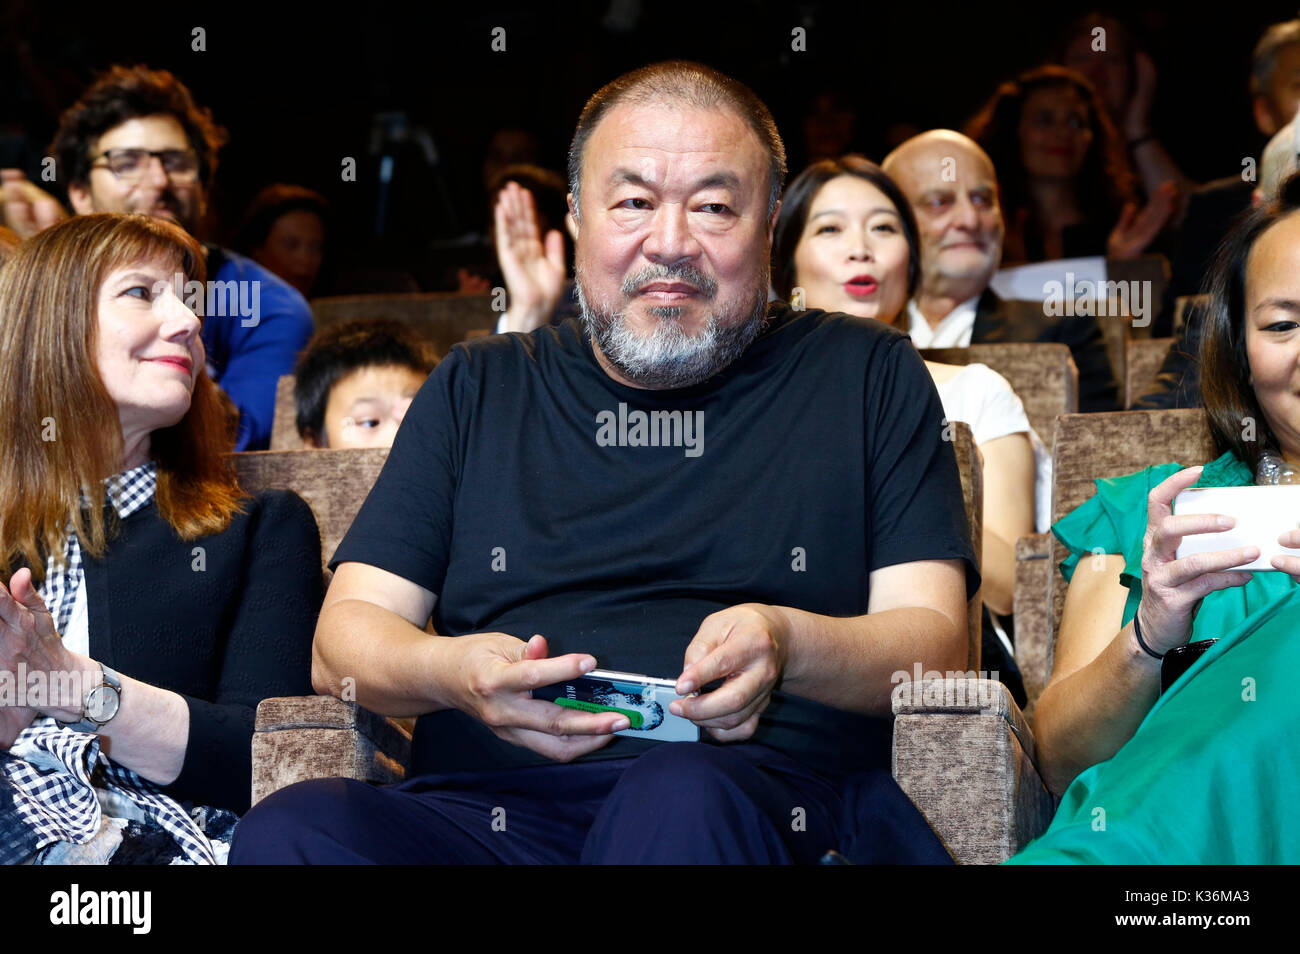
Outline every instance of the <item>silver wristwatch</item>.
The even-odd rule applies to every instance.
[[[81,721],[73,723],[59,723],[65,727],[77,731],[97,733],[118,714],[121,703],[121,676],[106,665],[100,663],[103,679],[101,683],[88,689],[84,697]]]

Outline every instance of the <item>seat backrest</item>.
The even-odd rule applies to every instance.
[[[350,320],[368,318],[385,318],[400,321],[413,327],[431,342],[439,356],[445,355],[454,344],[479,335],[493,333],[500,314],[492,309],[493,294],[422,293],[418,294],[386,294],[316,298],[311,301],[316,330],[321,330]]]
[[[964,348],[922,349],[920,353],[928,361],[958,365],[981,363],[1002,375],[1021,399],[1030,424],[1045,444],[1050,441],[1054,422],[1058,415],[1075,413],[1078,409],[1078,372],[1068,347],[1058,343],[998,343],[994,344],[977,344]]]
[[[1122,390],[1129,377],[1128,366],[1130,340],[1150,337],[1151,324],[1160,308],[1171,272],[1168,260],[1161,254],[1150,254],[1131,259],[1106,259],[1107,282],[1125,287],[1114,290],[1118,297],[1112,300],[1105,314],[1098,312],[1098,321],[1117,382]],[[1117,306],[1122,310],[1118,316],[1112,309]],[[1121,389],[1120,399],[1125,396]]]
[[[298,432],[296,422],[295,376],[291,374],[282,376],[278,379],[272,428],[269,449],[273,451],[305,449],[305,446]]]
[[[1176,462],[1189,466],[1206,463],[1217,456],[1204,409],[1118,412],[1066,415],[1057,420],[1053,444],[1052,522],[1057,521],[1095,495],[1095,480],[1129,474],[1150,466]],[[1051,609],[1047,669],[1050,675],[1067,583],[1057,569],[1050,574],[1049,596]],[[1057,567],[1069,552],[1053,537],[1052,567]]]
[[[1131,408],[1134,402],[1152,390],[1161,367],[1175,339],[1169,338],[1132,339],[1126,343],[1125,408]]]
[[[982,550],[982,517],[983,495],[982,471],[978,449],[975,445],[970,427],[965,422],[952,422],[952,444],[957,461],[964,504],[969,525],[973,549],[978,563]],[[968,670],[978,671],[981,664],[982,628],[982,590],[975,593],[968,602]]]
[[[365,448],[361,449],[272,451],[246,452],[231,455],[241,487],[249,494],[269,489],[290,489],[306,500],[314,513],[322,537],[322,564],[331,557],[347,531],[383,467],[389,448]]]
[[[1161,305],[1171,274],[1171,267],[1167,257],[1158,253],[1142,255],[1132,259],[1106,258],[1106,277],[1108,281],[1121,281],[1127,283],[1132,291],[1135,282],[1141,286],[1141,299],[1147,307],[1145,318],[1153,320]],[[1141,326],[1133,329],[1137,338],[1149,334],[1150,324],[1143,322]]]

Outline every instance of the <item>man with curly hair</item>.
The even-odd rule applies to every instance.
[[[172,73],[140,67],[115,66],[97,78],[77,103],[64,112],[51,147],[58,181],[66,185],[69,202],[76,214],[99,212],[134,212],[170,220],[197,236],[225,132]],[[301,294],[260,265],[231,251],[206,243],[208,283],[196,303],[207,317],[201,330],[211,376],[219,383],[240,411],[236,450],[265,449],[269,444],[277,378],[292,371],[297,354],[314,330],[310,309]],[[6,172],[5,223],[25,238],[59,217],[30,195],[33,187]]]

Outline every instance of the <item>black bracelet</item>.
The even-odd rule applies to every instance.
[[[1143,640],[1137,613],[1135,613],[1132,622],[1135,637],[1140,647],[1150,656],[1158,660],[1162,660],[1165,655],[1155,653]]]
[[[1155,140],[1156,136],[1152,133],[1148,133],[1130,140],[1126,142],[1126,147],[1129,152],[1133,152],[1139,147],[1149,141]]]

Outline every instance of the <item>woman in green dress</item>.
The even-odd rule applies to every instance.
[[[1071,554],[1060,567],[1069,583],[1051,680],[1037,703],[1034,725],[1041,776],[1063,799],[1049,831],[1013,859],[1013,863],[1300,863],[1300,748],[1294,744],[1300,721],[1300,555],[1272,557],[1274,572],[1233,570],[1258,558],[1258,548],[1246,547],[1175,558],[1184,536],[1221,532],[1232,520],[1214,515],[1172,515],[1173,498],[1186,487],[1251,485],[1266,450],[1300,472],[1300,180],[1299,175],[1285,183],[1276,202],[1253,211],[1230,235],[1210,276],[1211,306],[1200,356],[1204,401],[1220,458],[1197,468],[1172,463],[1097,483],[1097,495],[1052,527]],[[1162,656],[1180,645],[1219,638],[1165,693],[1159,693]],[[1278,512],[1278,544],[1300,549],[1300,514]]]

